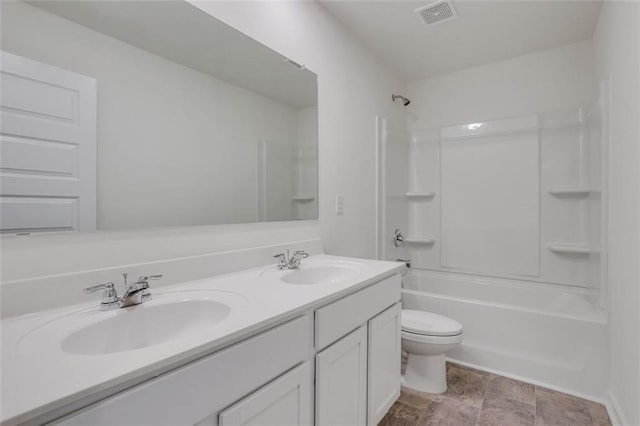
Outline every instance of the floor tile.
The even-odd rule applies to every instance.
[[[431,401],[424,412],[420,426],[475,426],[478,416],[479,408],[465,403],[457,399],[443,397],[438,400]]]
[[[414,426],[418,425],[424,413],[424,409],[419,409],[403,403],[401,402],[396,402],[382,420],[378,424],[378,426]]]
[[[447,363],[448,390],[443,394],[433,394],[415,391],[408,388],[402,388],[401,396],[378,426],[612,426],[605,408],[600,404],[515,380],[451,363]]]
[[[535,404],[535,386],[531,384],[526,383],[501,376],[496,376],[492,376],[487,385],[487,394],[493,394],[505,397],[512,400],[533,405]]]
[[[425,410],[429,402],[436,398],[435,394],[429,394],[423,393],[402,387],[400,396],[398,401],[404,404],[420,409]]]
[[[541,388],[536,388],[536,426],[589,426],[594,424],[590,412],[590,407],[585,400],[557,392]]]
[[[476,371],[456,366],[450,366],[447,371],[448,390],[443,395],[471,405],[479,409],[482,403],[490,376],[487,374],[482,374]]]
[[[591,414],[594,426],[611,426],[612,424],[606,409],[602,404],[598,404],[593,402],[589,402],[590,408],[590,414]]]
[[[488,394],[486,396],[481,409],[477,425],[480,426],[535,426],[535,405],[511,399],[497,393]]]

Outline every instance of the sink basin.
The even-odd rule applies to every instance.
[[[284,282],[291,284],[309,284],[332,283],[346,281],[350,276],[354,275],[354,270],[349,268],[334,266],[313,266],[309,267],[304,267],[285,273],[280,279]]]
[[[363,266],[354,262],[325,261],[314,263],[303,263],[298,269],[288,270],[278,270],[273,268],[263,273],[263,277],[272,277],[288,284],[307,285],[339,283],[349,281],[354,277],[362,270]]]
[[[231,311],[228,305],[214,301],[206,300],[189,300],[152,306],[147,306],[143,304],[124,310],[118,315],[96,322],[69,335],[62,342],[61,346],[63,351],[74,354],[90,355],[103,354],[126,351],[156,345],[184,336],[188,336],[208,330],[225,319]]]
[[[209,331],[226,320],[232,314],[234,306],[247,301],[241,296],[230,292],[207,290],[189,290],[154,294],[152,300],[132,307],[102,311],[95,307],[70,313],[32,330],[24,336],[18,343],[20,350],[28,352],[47,350],[54,348],[73,355],[101,355],[129,351],[146,348],[192,337]]]

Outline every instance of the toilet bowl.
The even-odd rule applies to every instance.
[[[444,393],[447,389],[445,353],[461,344],[463,337],[463,327],[459,322],[449,318],[429,312],[413,310],[402,310],[401,314],[402,342],[402,348],[408,355],[406,371],[402,378],[402,385],[408,388],[423,392],[436,393]]]

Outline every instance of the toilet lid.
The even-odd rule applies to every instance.
[[[428,312],[415,310],[405,310],[403,309],[401,313],[401,324],[402,330],[412,333],[424,335],[437,336],[451,336],[460,334],[463,330],[462,324],[457,321],[444,316]]]

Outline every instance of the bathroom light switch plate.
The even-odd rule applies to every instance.
[[[344,196],[342,195],[336,195],[335,208],[335,213],[338,215],[342,215],[344,211]]]

